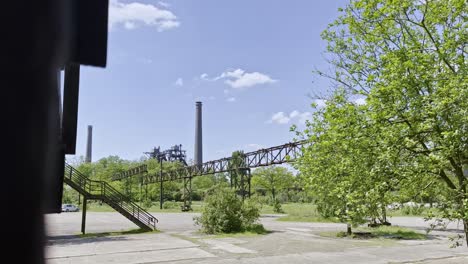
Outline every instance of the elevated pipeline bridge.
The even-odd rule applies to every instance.
[[[241,177],[238,188],[242,196],[250,195],[250,169],[260,167],[293,162],[302,155],[302,147],[308,143],[307,140],[292,142],[277,146],[261,149],[243,154],[235,163],[232,157],[228,157],[216,160],[209,161],[199,165],[186,166],[179,168],[159,173],[149,174],[145,163],[113,176],[111,180],[122,180],[133,176],[140,175],[142,184],[160,183],[161,187],[161,200],[160,204],[162,207],[162,198],[163,182],[172,181],[183,180],[184,184],[184,205],[181,210],[190,210],[191,198],[191,179],[198,176],[209,175],[217,173],[231,172],[237,170],[244,172],[240,174]]]

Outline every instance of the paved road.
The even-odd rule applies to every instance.
[[[183,264],[188,263],[298,263],[422,263],[426,264],[453,263],[468,263],[468,249],[461,247],[452,250],[447,237],[461,231],[461,227],[454,223],[448,226],[449,231],[435,231],[429,241],[409,241],[392,242],[377,240],[359,240],[328,238],[317,235],[325,231],[345,230],[345,225],[332,223],[297,223],[276,221],[277,215],[262,217],[261,221],[267,229],[273,231],[269,235],[219,238],[198,233],[198,227],[193,224],[192,218],[198,214],[180,213],[154,213],[160,221],[158,227],[163,233],[158,233],[79,239],[70,237],[80,232],[81,213],[64,213],[56,215],[46,215],[49,244],[46,251],[49,263],[154,263],[167,262]],[[137,227],[117,213],[87,213],[87,232],[106,232],[132,229]],[[414,217],[396,217],[391,220],[392,224],[411,227],[422,231],[429,225],[421,219]]]

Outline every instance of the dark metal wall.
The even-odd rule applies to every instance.
[[[1,17],[4,26],[2,30],[2,86],[1,107],[3,131],[3,150],[5,154],[3,170],[3,190],[0,194],[2,209],[0,224],[3,236],[9,239],[2,247],[1,256],[5,261],[11,260],[15,263],[44,263],[44,212],[60,212],[65,154],[74,151],[74,112],[65,109],[74,109],[77,103],[77,97],[71,95],[78,91],[75,84],[68,87],[74,91],[64,90],[64,104],[62,109],[58,77],[58,71],[70,63],[106,66],[108,0],[86,0],[66,1],[52,0],[32,1],[16,0],[2,2]]]

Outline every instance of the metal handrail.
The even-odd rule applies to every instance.
[[[91,195],[97,196],[101,196],[101,199],[105,200],[106,202],[111,203],[115,206],[122,208],[124,211],[148,226],[152,226],[155,230],[155,226],[158,220],[138,205],[130,200],[106,182],[102,181],[91,180],[80,172],[65,162],[65,177],[78,186],[82,191]]]

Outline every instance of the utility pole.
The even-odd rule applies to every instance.
[[[160,208],[162,211],[163,207],[163,180],[162,176],[163,170],[163,165],[162,161],[163,161],[162,157],[157,158],[159,159],[160,167]]]

